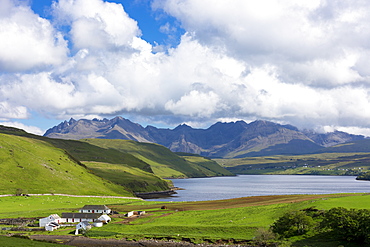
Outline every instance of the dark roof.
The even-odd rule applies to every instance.
[[[62,213],[62,218],[76,218],[93,219],[97,219],[102,215],[99,213]]]
[[[80,209],[89,210],[109,210],[109,208],[105,205],[86,205],[82,208]]]

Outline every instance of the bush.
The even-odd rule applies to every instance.
[[[255,233],[255,236],[253,240],[253,244],[257,246],[267,246],[271,243],[274,242],[275,236],[275,234],[269,229],[262,228],[258,228]]]
[[[306,233],[310,230],[316,225],[312,217],[308,216],[305,212],[301,211],[292,211],[286,213],[282,216],[276,221],[274,223],[271,227],[272,231],[273,232],[280,235],[282,237],[290,237],[300,235],[302,235]]]
[[[331,231],[340,239],[346,240],[351,242],[355,242],[370,243],[370,210],[362,209],[358,210],[354,209],[348,209],[340,207],[336,207],[331,209],[324,214],[324,219],[321,224],[321,228]]]

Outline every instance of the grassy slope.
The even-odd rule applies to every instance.
[[[119,150],[107,147],[100,147],[86,142],[70,140],[48,139],[48,141],[61,148],[65,149],[72,155],[83,162],[85,165],[97,175],[108,180],[121,185],[134,192],[147,192],[168,190],[169,186],[168,182],[155,175],[151,167],[147,162],[151,161],[140,159],[131,154],[119,151]]]
[[[20,136],[0,134],[0,164],[1,168],[0,179],[0,194],[29,193],[60,193],[90,195],[131,195],[124,188],[91,174],[86,168],[73,159],[63,150],[56,148],[48,143],[40,140],[27,138]]]
[[[195,177],[214,176],[215,172],[221,175],[231,174],[217,165],[213,167],[219,169],[216,171],[210,170],[209,167],[207,169],[193,162],[189,163],[186,159],[180,157],[166,148],[158,144],[142,143],[126,140],[91,139],[84,139],[82,140],[97,146],[105,148],[115,149],[125,153],[129,153],[149,164],[155,174],[163,178],[174,177]]]
[[[115,183],[125,186],[128,190],[136,192],[146,192],[168,190],[169,186],[166,181],[154,175],[150,165],[130,154],[121,152],[114,149],[108,149],[100,147],[84,142],[72,140],[65,140],[48,138],[30,134],[18,129],[0,126],[0,132],[18,136],[22,136],[37,140],[42,140],[67,151],[71,159],[75,159],[77,162],[81,161],[87,165],[89,169],[93,170],[95,174]],[[119,171],[112,167],[120,167]],[[128,173],[128,167],[132,167]],[[102,163],[98,167],[98,163]],[[109,168],[110,164],[113,166]]]
[[[143,171],[141,169],[124,164],[111,164],[99,162],[84,162],[85,165],[96,174],[101,177],[130,189],[134,192],[143,192],[164,191],[169,189],[169,185],[170,181],[166,181],[156,176],[151,173]]]
[[[236,159],[215,159],[218,163],[233,172],[239,174],[305,174],[328,175],[357,175],[365,171],[370,170],[370,153],[321,153],[319,154],[300,155],[292,156],[276,156],[256,157],[252,157]]]
[[[212,160],[198,155],[194,155],[185,153],[176,153],[192,165],[199,168],[200,169],[205,173],[210,175],[211,176],[233,176],[234,174],[226,170],[222,167],[216,162]]]

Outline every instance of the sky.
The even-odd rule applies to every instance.
[[[196,128],[206,128],[216,122],[267,120],[283,124],[291,124],[301,129],[312,129],[319,132],[339,130],[355,134],[370,135],[370,2],[358,0],[250,0],[124,0],[118,1],[84,0],[0,0],[0,124],[22,128],[29,132],[42,135],[46,130],[65,120],[74,119],[110,118],[122,116],[140,124],[171,128],[184,123]]]

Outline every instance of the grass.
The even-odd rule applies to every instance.
[[[84,162],[84,164],[98,176],[123,186],[129,190],[131,190],[134,192],[163,191],[168,190],[168,184],[171,183],[170,181],[166,182],[165,180],[161,179],[152,173],[146,172],[138,168],[123,164],[111,164],[99,162]]]
[[[177,202],[167,203],[163,202],[106,198],[80,198],[57,196],[13,197],[0,198],[0,218],[13,217],[44,217],[52,213],[57,213],[74,211],[86,204],[104,204],[121,213],[113,216],[113,222],[101,228],[92,228],[87,235],[94,238],[123,238],[134,240],[147,238],[185,240],[197,243],[204,241],[216,243],[221,240],[233,242],[247,242],[253,239],[257,230],[261,228],[267,228],[278,218],[287,211],[315,207],[322,210],[338,207],[364,209],[370,209],[370,194],[334,194],[330,195],[291,195],[251,197],[214,201],[192,202]],[[299,246],[338,246],[338,241],[320,236],[291,239]],[[147,214],[130,221],[123,217],[124,213],[133,210],[145,210]],[[36,234],[57,235],[70,235],[74,227],[70,227],[51,232],[42,232]],[[166,205],[167,209],[161,209],[162,205]],[[327,245],[317,245],[323,242]]]
[[[108,198],[86,197],[79,197],[59,196],[54,195],[50,196],[20,196],[0,197],[0,218],[7,218],[30,217],[38,217],[43,218],[55,213],[60,214],[63,212],[69,212],[77,210],[85,205],[98,205],[121,204],[130,203],[134,201],[142,201],[140,200],[127,199],[117,198]]]
[[[179,153],[178,155],[184,159],[197,169],[199,169],[203,172],[209,176],[233,176],[234,174],[228,171],[221,167],[218,163],[213,160],[201,156],[195,155],[183,154]]]
[[[28,138],[20,136],[0,134],[0,164],[2,172],[0,174],[0,194],[31,193],[31,194],[48,193],[58,193],[88,195],[112,195],[131,196],[132,194],[120,186],[94,175],[84,166],[73,158],[63,150],[55,147],[48,143],[40,140]]]
[[[90,139],[84,139],[85,142],[107,149],[114,149],[124,153],[130,154],[150,165],[155,175],[156,175],[162,178],[176,178],[197,177],[214,176],[215,174],[220,175],[230,175],[231,173],[227,171],[213,161],[209,161],[208,167],[204,165],[207,161],[201,160],[202,164],[195,163],[195,160],[189,162],[184,157],[180,157],[163,146],[151,143],[143,143],[127,140]]]
[[[149,237],[161,238],[170,237],[181,239],[211,239],[215,241],[219,239],[229,240],[227,239],[248,240],[253,239],[255,232],[258,228],[266,228],[285,212],[292,210],[297,210],[312,207],[316,207],[320,209],[328,209],[332,207],[342,206],[349,208],[370,208],[370,195],[364,194],[337,194],[335,195],[300,195],[278,196],[253,197],[215,201],[172,203],[165,204],[168,210],[160,210],[160,203],[141,205],[137,203],[122,205],[112,205],[112,207],[125,212],[136,208],[136,210],[146,210],[148,214],[128,224],[120,224],[118,221],[103,228],[90,230],[90,236],[98,237],[106,231],[115,236],[132,238]],[[357,200],[359,203],[352,203]]]
[[[50,243],[39,241],[32,240],[27,238],[18,237],[14,237],[0,236],[0,246],[9,247],[26,247],[24,246],[31,247],[55,247],[60,246],[60,244],[54,243]],[[63,245],[66,246],[70,246],[68,245]]]

